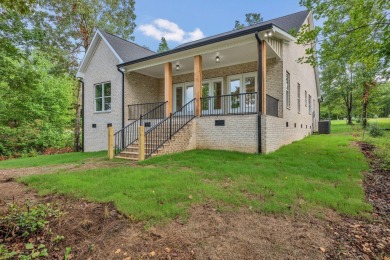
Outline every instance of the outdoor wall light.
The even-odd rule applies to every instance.
[[[216,56],[215,61],[217,63],[221,62],[220,61],[220,57],[218,56]]]
[[[179,71],[180,69],[180,65],[178,64],[176,64],[176,71]]]
[[[272,32],[269,31],[265,33],[264,36],[265,38],[270,37],[272,36]]]

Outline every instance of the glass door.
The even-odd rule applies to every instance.
[[[229,80],[229,94],[231,95],[229,100],[228,101],[229,112],[231,113],[235,113],[239,111],[241,105],[241,101],[240,94],[242,92],[241,87],[241,76],[237,77],[231,77]]]
[[[223,94],[222,88],[223,84],[221,79],[215,79],[209,81],[203,82],[202,87],[202,114],[217,114],[221,112],[222,108],[222,99],[221,95]]]
[[[244,107],[243,108],[245,113],[249,113],[256,112],[256,93],[255,95],[256,89],[256,77],[252,75],[248,74],[243,76],[244,89],[243,93],[247,93],[243,96],[242,104],[246,106]]]
[[[184,104],[184,85],[180,84],[182,85],[176,85],[174,86],[173,101],[173,112],[175,112],[179,110]]]
[[[184,105],[191,101],[194,97],[194,88],[193,83],[189,83],[191,84],[186,85],[185,98],[185,103],[182,105]],[[186,107],[187,114],[188,113],[193,113],[194,106],[190,105]]]

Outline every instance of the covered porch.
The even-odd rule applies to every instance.
[[[133,64],[124,65],[127,88],[130,93],[125,96],[133,96],[126,100],[128,120],[134,120],[153,110],[152,114],[148,114],[149,118],[156,118],[167,117],[172,113],[179,115],[185,106],[185,114],[191,113],[197,117],[208,116],[259,114],[277,116],[282,116],[283,85],[282,54],[283,36],[280,32],[269,30],[255,35],[251,34],[183,51],[175,51],[186,47],[186,43],[170,51],[168,56],[163,53],[156,57],[139,61]],[[186,106],[191,100],[193,105]]]

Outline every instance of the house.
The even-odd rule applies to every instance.
[[[276,150],[282,146],[303,138],[317,130],[319,118],[319,99],[320,95],[318,70],[307,64],[301,64],[296,61],[305,54],[305,47],[297,44],[296,39],[290,32],[299,31],[304,23],[313,29],[313,17],[310,11],[303,11],[253,25],[184,44],[163,53],[157,53],[98,29],[77,73],[77,77],[83,82],[83,143],[84,151],[108,150],[107,125],[112,125],[115,131],[114,146],[116,156],[138,160],[141,150],[147,158],[152,155],[176,152],[193,149],[218,149],[238,151],[250,153],[268,153]]]

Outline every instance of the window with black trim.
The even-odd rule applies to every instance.
[[[105,83],[94,84],[95,92],[95,112],[110,112],[111,110],[111,83],[109,82],[105,82]]]
[[[291,100],[290,93],[291,95],[290,90],[290,74],[287,70],[286,72],[286,108],[289,109],[290,109]]]
[[[312,107],[311,106],[312,104],[311,99],[311,95],[308,96],[309,108],[308,107],[309,111],[309,114],[311,114]]]

